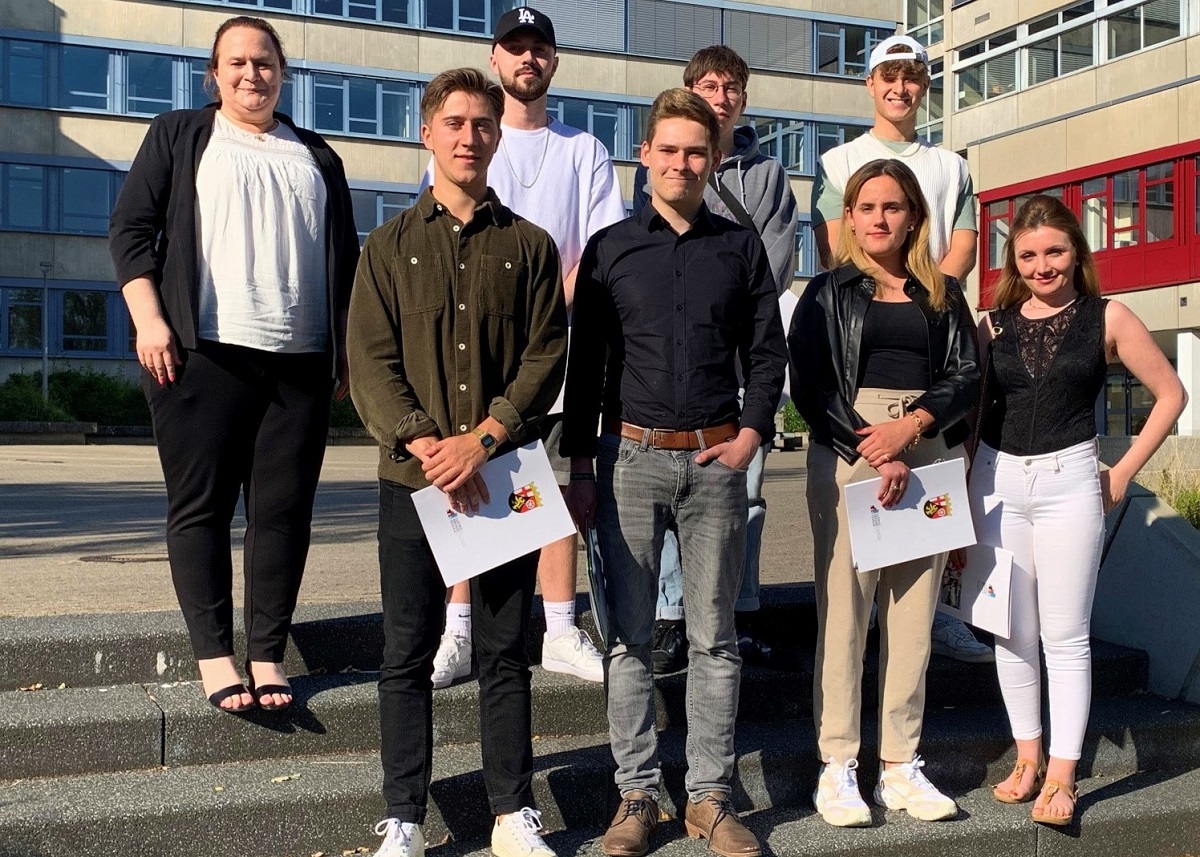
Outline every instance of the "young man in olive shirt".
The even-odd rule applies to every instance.
[[[433,152],[436,180],[412,208],[372,232],[365,244],[351,301],[349,355],[352,399],[380,448],[380,558],[385,647],[379,687],[386,818],[376,829],[385,838],[377,857],[421,857],[432,755],[432,665],[442,629],[446,589],[412,503],[413,492],[431,483],[447,493],[454,510],[470,514],[488,495],[479,471],[492,453],[537,437],[537,422],[551,407],[565,371],[566,315],[558,254],[548,234],[505,208],[486,185],[487,166],[497,147],[504,95],[480,70],[460,69],[441,73],[427,87],[421,104],[423,143]],[[473,578],[474,648],[478,659],[483,767],[491,808],[498,817],[492,835],[492,852],[500,857],[554,857],[539,835],[540,822],[533,808],[530,673],[525,645],[539,555],[535,552]]]
[[[622,804],[600,847],[609,857],[634,857],[646,853],[662,782],[657,750],[650,647],[663,536],[669,528],[677,534],[684,562],[684,600],[690,649],[685,823],[690,834],[707,838],[711,850],[723,857],[757,857],[762,852],[754,836],[741,824],[729,799],[741,663],[734,626],[734,608],[745,560],[747,467],[773,426],[787,358],[774,277],[762,241],[755,232],[709,212],[702,199],[707,180],[720,155],[718,118],[697,94],[679,88],[662,93],[652,106],[641,154],[651,184],[651,203],[638,215],[601,230],[587,243],[576,284],[576,314],[565,398],[563,451],[572,457],[571,510],[582,527],[595,520],[603,560],[613,646],[606,659],[607,708]],[[738,359],[744,374],[744,404],[739,406]]]

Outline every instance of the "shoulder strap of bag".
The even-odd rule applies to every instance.
[[[761,237],[761,233],[744,206],[730,190],[721,183],[715,172],[710,176],[714,188],[726,206],[740,225],[751,230]]]

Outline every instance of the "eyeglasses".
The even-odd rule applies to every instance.
[[[745,91],[742,85],[737,83],[732,83],[720,84],[710,81],[696,84],[692,89],[708,99],[722,91],[727,96],[732,99],[739,99]]]

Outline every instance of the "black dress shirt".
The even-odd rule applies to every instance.
[[[757,430],[766,439],[774,436],[774,416],[780,399],[787,357],[774,276],[761,240],[753,231],[711,214],[703,204],[686,233],[678,236],[650,204],[638,215],[601,230],[587,243],[577,277],[565,401],[563,455],[591,458],[595,453],[599,415],[648,428],[694,430],[732,422]],[[739,408],[736,360],[740,359],[745,391],[743,404]]]

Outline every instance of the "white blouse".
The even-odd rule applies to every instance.
[[[272,352],[299,353],[322,351],[329,347],[329,316],[325,235],[326,186],[312,154],[289,127],[281,123],[268,133],[254,133],[239,128],[218,112],[210,141],[203,154],[196,175],[196,228],[200,292],[198,337]]]

